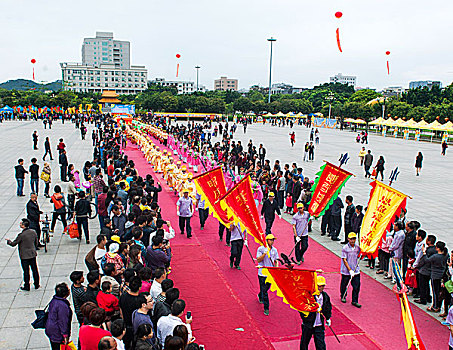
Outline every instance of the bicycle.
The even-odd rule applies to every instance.
[[[43,225],[41,229],[41,241],[42,245],[44,245],[45,252],[47,253],[48,249],[47,250],[47,245],[50,241],[50,222],[48,216],[48,215],[46,212],[45,219],[46,220],[41,220],[41,221]]]
[[[98,214],[98,208],[96,204],[92,202],[90,202],[91,210],[91,215],[88,216],[89,220],[90,218],[91,220],[96,218]],[[75,213],[75,211],[68,207],[66,207],[65,215],[68,221],[71,220],[73,220]],[[61,217],[59,215],[56,220],[61,221]]]

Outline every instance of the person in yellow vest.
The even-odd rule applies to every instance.
[[[167,166],[170,162],[170,152],[166,152],[166,153],[165,157],[162,158],[162,162],[161,166],[162,170],[163,173],[162,178],[165,178],[166,172],[166,168]]]
[[[182,185],[182,191],[180,191],[180,198],[183,194],[183,191],[186,190],[190,191],[189,192],[189,197],[191,197],[196,205],[197,200],[196,197],[196,188],[195,184],[192,179],[193,179],[193,175],[192,173],[188,173],[188,175],[187,179]]]
[[[183,165],[177,179],[177,180],[174,190],[175,188],[175,195],[183,189],[183,185],[187,179],[188,178],[187,167],[184,165]]]
[[[151,159],[151,163],[155,170],[157,166],[157,162],[160,161],[160,156],[161,158],[162,154],[159,147],[156,147],[156,151]]]
[[[176,167],[176,164],[174,164],[174,159],[173,157],[169,157],[170,161],[168,165],[166,167],[164,173],[164,178],[167,182],[167,184],[171,187],[170,183],[172,180],[172,174]]]
[[[164,148],[162,157],[161,157],[159,162],[157,164],[156,172],[159,173],[163,173],[163,170],[165,166],[165,162],[167,161],[167,150],[165,149]]]
[[[169,174],[168,183],[168,184],[172,190],[174,189],[177,183],[178,178],[181,171],[180,169],[182,161],[177,161],[176,166],[175,166],[173,171]]]

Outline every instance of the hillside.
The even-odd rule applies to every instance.
[[[31,80],[23,79],[16,79],[14,80],[10,80],[6,82],[0,84],[0,89],[13,90],[29,90],[33,89],[43,91],[49,91],[47,90],[57,91],[61,90],[61,79],[50,83],[44,84],[40,84],[35,82]]]

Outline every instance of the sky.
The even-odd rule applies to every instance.
[[[297,87],[310,87],[329,81],[329,77],[339,73],[357,76],[357,86],[381,89],[390,86],[408,86],[410,80],[440,80],[445,87],[453,81],[453,45],[450,44],[453,32],[453,0],[324,0],[320,1],[292,0],[169,0],[165,1],[147,0],[80,0],[76,1],[58,0],[0,0],[0,82],[20,78],[32,79],[32,58],[36,58],[35,71],[36,80],[48,82],[61,78],[60,62],[81,62],[81,47],[84,37],[94,37],[97,31],[112,31],[115,39],[131,41],[131,64],[147,66],[149,80],[159,77],[168,80],[176,80],[176,53],[181,54],[179,80],[196,80],[195,66],[200,65],[200,84],[212,90],[214,79],[224,76],[239,79],[239,89],[256,84],[267,87],[269,76],[269,44],[266,39],[274,36],[272,81],[288,83]],[[343,54],[337,49],[335,29],[339,27]],[[334,18],[338,10],[344,14],[341,19]],[[387,74],[386,59],[390,63],[390,75]]]

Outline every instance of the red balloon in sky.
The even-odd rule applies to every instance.
[[[36,63],[36,59],[31,59],[31,63],[34,64]]]
[[[335,13],[335,17],[337,18],[341,18],[343,14],[343,13],[339,11]]]
[[[386,55],[390,55],[390,51],[386,51]]]
[[[180,58],[182,56],[180,54],[176,54],[176,58]]]

